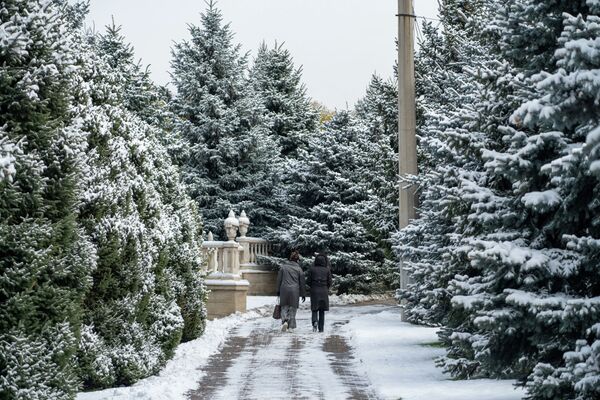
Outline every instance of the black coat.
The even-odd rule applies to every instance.
[[[326,266],[312,265],[309,270],[307,280],[307,284],[310,288],[311,310],[314,311],[320,310],[329,311],[329,289],[332,284],[332,274],[330,269]]]

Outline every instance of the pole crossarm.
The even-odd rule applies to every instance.
[[[405,13],[399,13],[394,16],[399,17],[411,17],[416,19],[420,19],[436,21],[441,21],[440,19],[422,16],[413,14]]]

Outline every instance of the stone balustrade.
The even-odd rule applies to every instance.
[[[224,272],[223,269],[219,270],[219,266],[223,267],[224,264],[223,259],[223,254],[221,250],[224,242],[214,241],[212,232],[209,232],[207,240],[202,243],[202,249],[207,260],[205,272],[208,274],[220,272]]]
[[[211,231],[208,235],[207,240],[203,242],[202,249],[207,260],[205,283],[210,291],[207,306],[207,310],[209,318],[221,317],[239,311],[246,311],[246,294],[261,295],[273,295],[276,291],[276,284],[277,272],[267,265],[260,265],[259,257],[268,256],[271,249],[270,243],[264,239],[245,236],[251,223],[243,210],[238,220],[232,210],[224,222],[224,225],[228,241],[215,241]],[[240,236],[236,237],[239,231]]]
[[[270,252],[271,248],[270,244],[267,240],[259,238],[247,237],[240,237],[236,240],[243,247],[241,259],[241,265],[258,265],[258,257],[263,256],[268,256]]]

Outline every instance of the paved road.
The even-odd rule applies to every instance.
[[[293,332],[280,332],[279,322],[269,318],[257,318],[233,329],[220,352],[209,359],[197,389],[189,394],[190,400],[218,399],[228,400],[239,399],[377,399],[365,373],[361,369],[359,361],[355,359],[345,326],[352,316],[382,311],[386,306],[356,306],[334,307],[326,316],[326,328],[324,333],[313,333],[310,323],[310,310],[298,310],[298,328]]]

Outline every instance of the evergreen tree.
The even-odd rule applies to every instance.
[[[318,125],[318,115],[306,94],[306,89],[302,82],[302,72],[300,68],[295,68],[290,52],[277,44],[271,49],[263,42],[259,48],[253,67],[250,73],[250,78],[255,94],[264,107],[264,118],[263,122],[267,127],[272,138],[276,139],[279,144],[283,158],[296,157],[299,149],[306,149],[309,137],[317,131]]]
[[[440,335],[448,347],[448,355],[441,363],[456,376],[529,377],[528,385],[531,398],[594,398],[598,373],[593,367],[598,278],[595,269],[598,257],[597,206],[598,180],[594,174],[595,132],[598,123],[595,76],[596,6],[594,2],[542,2],[530,0],[515,0],[500,6],[490,1],[487,8],[497,16],[487,29],[473,30],[473,37],[491,50],[492,59],[477,56],[486,54],[470,46],[464,56],[453,52],[466,67],[463,72],[476,72],[474,83],[459,87],[464,96],[456,110],[436,119],[425,113],[426,128],[433,134],[421,135],[421,146],[427,158],[434,160],[448,148],[452,157],[438,164],[456,174],[457,180],[441,181],[440,167],[431,169],[438,177],[437,194],[427,189],[422,196],[423,217],[398,235],[405,244],[399,248],[407,256],[435,254],[412,265],[416,272],[416,281],[406,293],[414,320],[445,325]],[[458,4],[465,11],[468,5],[460,1],[445,1],[441,18],[447,21],[446,12]],[[423,146],[423,137],[442,138],[438,149]],[[451,243],[449,247],[434,248],[436,243]],[[457,83],[466,82],[459,71]],[[436,232],[436,224],[447,229]]]
[[[335,288],[338,293],[368,293],[382,291],[392,286],[396,277],[389,270],[390,265],[384,251],[378,247],[376,236],[367,229],[364,213],[364,202],[369,200],[367,186],[361,178],[361,173],[365,171],[370,148],[366,127],[349,112],[338,112],[331,121],[324,126],[321,135],[311,138],[307,151],[302,153],[298,160],[289,164],[292,185],[288,194],[294,199],[295,209],[289,220],[289,224],[278,233],[283,254],[294,247],[311,260],[315,252],[325,251],[329,253]]]
[[[500,55],[510,62],[513,73],[503,75],[502,80],[512,88],[512,96],[504,96],[499,103],[513,111],[522,103],[526,104],[511,115],[510,125],[500,125],[496,131],[503,136],[504,148],[488,149],[483,152],[487,178],[477,190],[478,201],[474,205],[480,212],[470,217],[479,231],[464,243],[474,274],[455,279],[451,284],[454,288],[454,300],[467,314],[468,334],[462,335],[453,332],[451,355],[472,359],[476,373],[526,378],[537,363],[559,363],[563,354],[588,327],[586,317],[575,318],[578,312],[568,313],[566,309],[586,306],[567,305],[579,297],[595,296],[595,289],[583,279],[586,263],[570,244],[569,236],[595,237],[591,215],[574,210],[595,210],[592,197],[597,185],[588,174],[581,176],[572,170],[558,168],[568,165],[569,151],[586,139],[579,130],[588,131],[598,123],[587,111],[584,92],[574,111],[564,99],[571,96],[571,88],[565,90],[568,96],[561,95],[560,85],[552,83],[539,73],[563,57],[558,38],[563,13],[589,13],[585,5],[571,2],[552,5],[520,0],[500,9],[495,25],[499,36]],[[542,104],[558,99],[563,116]],[[543,33],[532,46],[531,34],[541,29]],[[561,325],[552,314],[569,320]],[[561,68],[577,70],[582,66],[566,65]],[[489,191],[489,196],[482,196],[482,188]],[[540,26],[539,20],[548,20],[544,26]],[[562,117],[563,124],[555,122]]]
[[[78,356],[81,377],[87,387],[103,387],[115,384],[129,384],[156,372],[170,358],[181,339],[189,340],[202,334],[205,316],[204,305],[205,292],[200,275],[200,254],[201,230],[196,209],[180,182],[178,169],[173,164],[161,139],[164,134],[161,124],[160,97],[145,72],[133,60],[133,50],[125,43],[117,27],[111,25],[103,35],[86,37],[82,44],[77,114],[81,115],[83,128],[87,133],[85,190],[81,197],[81,223],[98,249],[98,267],[93,276],[93,287],[85,299],[85,315]]]
[[[397,80],[391,80],[385,81],[375,75],[371,80],[364,98],[359,101],[356,106],[356,112],[357,118],[366,129],[365,134],[365,154],[366,158],[362,170],[357,171],[358,178],[365,184],[368,192],[368,199],[358,206],[363,210],[363,223],[370,234],[376,238],[380,250],[384,252],[387,264],[386,270],[393,274],[398,272],[397,268],[398,262],[392,249],[390,237],[398,228],[398,153]],[[387,276],[387,282],[398,281],[398,277]]]
[[[449,325],[462,323],[462,314],[453,310],[451,303],[452,293],[448,284],[455,276],[469,273],[468,258],[461,250],[461,240],[473,231],[468,217],[474,198],[465,192],[483,178],[483,162],[480,150],[490,142],[485,132],[494,120],[483,115],[486,98],[493,90],[483,91],[489,84],[486,80],[490,62],[487,46],[481,41],[480,32],[486,16],[479,1],[446,1],[441,4],[440,15],[443,30],[437,30],[430,24],[423,24],[423,39],[416,60],[418,111],[417,127],[418,139],[419,177],[411,181],[419,187],[419,218],[395,236],[396,246],[411,276],[411,282],[406,290],[398,293],[405,302],[409,321],[433,325]]]
[[[89,275],[95,268],[96,253],[77,224],[77,200],[79,193],[79,169],[85,141],[78,120],[70,118],[74,73],[72,48],[74,39],[60,1],[9,0],[0,4],[0,24],[1,28],[0,55],[2,66],[0,74],[0,137],[2,170],[0,181],[0,317],[0,397],[4,399],[68,399],[73,397],[77,387],[74,358],[82,315],[82,297],[91,285]]]
[[[189,26],[191,40],[176,44],[173,53],[173,78],[177,93],[171,104],[176,117],[175,129],[185,141],[189,152],[188,160],[183,172],[184,180],[188,185],[192,198],[196,200],[203,214],[205,230],[218,234],[223,232],[223,219],[231,208],[240,212],[244,208],[253,222],[255,234],[261,234],[264,228],[276,224],[280,217],[271,207],[270,203],[274,188],[277,187],[274,167],[279,161],[279,150],[277,145],[268,140],[268,131],[260,119],[264,109],[254,96],[247,77],[247,57],[240,55],[240,46],[233,43],[233,35],[229,26],[223,24],[221,13],[210,0],[206,13],[202,14],[201,27]]]
[[[506,307],[520,319],[536,321],[524,333],[530,337],[522,339],[532,348],[527,370],[535,366],[528,383],[530,396],[535,399],[558,398],[591,399],[599,396],[600,371],[595,363],[598,359],[598,334],[600,278],[597,267],[600,254],[600,228],[598,224],[600,181],[594,173],[594,138],[600,122],[600,112],[597,106],[600,81],[599,66],[600,6],[591,2],[559,5],[545,11],[562,18],[562,31],[558,37],[551,58],[553,67],[531,75],[527,80],[535,90],[526,102],[513,113],[508,138],[512,146],[506,154],[488,154],[489,163],[494,164],[496,173],[523,182],[512,187],[514,195],[528,217],[531,232],[527,239],[531,254],[526,254],[526,260],[517,270],[517,283],[504,287]],[[529,10],[524,20],[535,19],[534,10]],[[491,327],[498,322],[490,319]]]
[[[201,230],[197,208],[180,181],[180,173],[167,154],[171,124],[163,90],[154,86],[145,71],[133,61],[133,49],[124,43],[117,27],[110,27],[105,35],[84,35],[82,25],[87,7],[83,4],[70,5],[60,1],[14,1],[1,3],[3,68],[0,74],[0,107],[2,111],[0,135],[0,281],[3,306],[0,310],[0,397],[9,399],[72,399],[82,380],[86,388],[131,382],[157,371],[172,354],[179,341],[196,338],[203,332],[205,291],[200,274],[202,258],[200,254]]]
[[[291,176],[286,172],[294,170],[290,166],[299,156],[300,152],[306,151],[310,137],[319,131],[318,114],[311,104],[301,79],[302,75],[301,69],[295,67],[290,53],[280,45],[275,44],[273,48],[268,48],[266,44],[262,42],[250,73],[250,80],[255,98],[262,106],[262,124],[267,130],[268,139],[277,143],[279,147],[278,162],[273,166],[274,180],[274,187],[269,200],[270,216],[269,225],[258,231],[275,242],[278,241],[277,230],[286,224],[290,214],[297,214],[293,198],[290,194],[290,186],[294,184]]]

